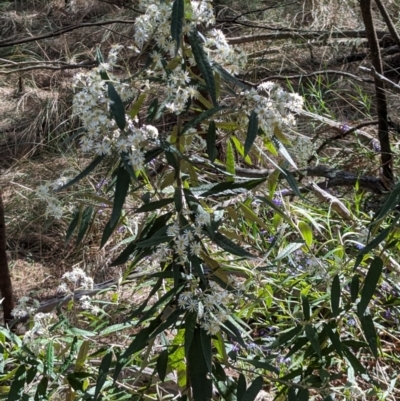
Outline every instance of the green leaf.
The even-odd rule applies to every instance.
[[[301,220],[298,224],[298,226],[303,238],[305,241],[308,247],[309,247],[312,245],[313,239],[313,235],[311,227],[306,223],[302,221]]]
[[[257,136],[258,132],[258,116],[256,112],[254,111],[253,110],[249,118],[249,122],[248,127],[247,134],[244,146],[244,153],[246,156],[249,152]]]
[[[309,390],[307,389],[300,389],[297,396],[297,401],[308,401],[309,399]]]
[[[102,156],[97,156],[83,171],[70,181],[63,186],[54,191],[57,193],[68,188],[79,181],[85,177],[96,168],[98,164],[102,161],[105,156],[101,155]]]
[[[200,328],[200,336],[204,359],[206,363],[207,369],[208,367],[208,371],[211,375],[212,369],[212,340],[211,336],[207,334],[206,330],[202,328]]]
[[[227,177],[227,181],[234,181],[235,171],[235,161],[233,148],[230,140],[227,141],[226,156],[226,171],[232,175]]]
[[[94,401],[96,401],[97,400],[103,386],[106,381],[109,370],[111,365],[112,359],[112,352],[108,351],[104,356],[100,364],[98,377],[96,383],[95,391],[94,396]]]
[[[48,345],[47,343],[46,357],[45,372],[48,376],[52,376],[54,367],[54,345],[52,340],[49,340]]]
[[[274,366],[268,361],[266,359],[255,357],[249,357],[245,358],[239,357],[238,359],[242,361],[250,364],[256,367],[256,368],[265,369],[265,370],[279,374],[279,369]]]
[[[376,331],[374,323],[371,315],[365,315],[361,317],[360,316],[360,320],[362,328],[364,333],[365,339],[366,339],[375,358],[379,358],[378,357],[377,332]]]
[[[182,31],[184,19],[184,0],[175,0],[172,7],[171,22],[171,36],[173,40],[176,44],[175,55],[176,56],[178,52],[181,40]]]
[[[187,357],[192,342],[196,325],[197,321],[197,312],[188,312],[185,319],[185,340],[184,344],[185,348],[185,354]]]
[[[310,320],[310,307],[308,299],[306,296],[303,296],[301,297],[302,301],[302,305],[304,318],[306,321]]]
[[[100,247],[101,248],[104,246],[114,231],[117,226],[118,226],[119,221],[118,219],[112,227],[111,222],[111,220],[109,220],[106,225],[103,231]]]
[[[304,330],[303,326],[297,326],[281,334],[275,342],[269,347],[274,348],[275,348],[289,343],[292,339],[298,335]]]
[[[332,282],[331,293],[331,307],[333,316],[338,316],[340,309],[340,301],[341,295],[340,280],[339,275],[335,275],[335,276]]]
[[[368,244],[363,248],[360,251],[356,259],[354,269],[355,270],[359,265],[363,259],[363,256],[370,252],[370,251],[374,249],[383,241],[384,241],[392,229],[393,225],[399,220],[400,216],[399,214],[393,221],[391,225],[383,230]]]
[[[383,266],[383,262],[379,257],[375,257],[371,263],[368,273],[367,273],[361,293],[361,297],[360,301],[357,306],[358,314],[360,318],[363,316],[366,309],[375,291],[382,272]]]
[[[199,114],[185,125],[182,130],[182,135],[190,129],[197,126],[205,120],[206,120],[213,116],[220,111],[226,108],[227,107],[221,106],[217,106],[215,107],[207,110]],[[215,124],[213,120],[209,124],[213,123]]]
[[[288,390],[288,394],[287,401],[297,401],[296,388],[294,387],[290,387]]]
[[[163,199],[145,204],[139,208],[135,210],[134,214],[139,213],[148,212],[160,209],[165,206],[172,203],[174,200],[174,198],[166,198],[164,199]]]
[[[121,215],[122,210],[128,191],[130,183],[130,176],[124,166],[120,166],[117,173],[117,179],[114,198],[112,214],[109,222],[110,226],[115,226],[119,219]]]
[[[330,396],[332,395],[328,395],[326,398],[325,397],[323,401],[334,401],[334,399]]]
[[[245,393],[242,399],[242,401],[254,401],[262,388],[263,382],[263,378],[259,375],[251,384]]]
[[[287,257],[294,252],[301,248],[304,244],[303,240],[302,242],[292,242],[281,251],[280,251],[278,255],[275,259],[275,261],[278,261],[283,259]]]
[[[241,373],[238,380],[237,391],[237,401],[242,401],[244,395],[246,391],[246,381],[245,376]]]
[[[25,365],[21,364],[18,368],[11,383],[11,385],[7,400],[8,401],[20,401],[24,389],[26,376],[26,369]]]
[[[123,103],[119,95],[111,82],[107,82],[108,90],[108,96],[110,99],[110,110],[114,118],[119,129],[124,130],[126,124],[125,115],[125,108]]]
[[[66,238],[66,243],[68,243],[72,235],[76,228],[79,221],[80,214],[79,210],[76,210],[73,215],[73,217],[67,231]]]
[[[44,401],[48,399],[48,398],[46,395],[47,391],[48,383],[49,380],[47,376],[44,376],[40,381],[37,387],[37,389],[34,397],[34,401]]]
[[[201,43],[201,39],[196,29],[189,34],[189,40],[192,50],[193,55],[198,67],[207,86],[209,93],[214,105],[217,106],[216,89],[213,71],[210,64],[207,56],[203,49]]]
[[[356,372],[365,373],[366,373],[366,369],[363,366],[359,360],[351,351],[346,345],[343,345],[342,348],[343,348],[343,352],[353,368]]]
[[[326,333],[330,339],[332,344],[340,356],[343,356],[341,343],[340,338],[338,333],[332,330],[332,329],[328,324],[324,324],[324,329]]]
[[[312,347],[318,356],[321,358],[321,350],[319,342],[318,335],[315,329],[309,324],[308,324],[306,325],[305,326],[305,332],[306,336],[310,342]]]
[[[356,301],[358,296],[359,290],[360,285],[359,276],[358,274],[354,274],[350,285],[351,301],[354,302]]]
[[[293,222],[292,221],[278,206],[276,206],[272,200],[266,197],[262,197],[258,196],[255,198],[257,199],[265,203],[266,203],[278,214],[288,223],[292,226],[294,226]],[[304,244],[300,245],[303,246],[303,245]]]
[[[292,173],[291,173],[287,170],[283,168],[282,169],[284,173],[282,176],[286,180],[293,191],[299,198],[303,198],[303,197],[298,187],[297,182]]]
[[[187,362],[187,369],[192,389],[193,401],[210,401],[212,398],[212,382],[209,376],[209,372],[208,365],[205,360],[201,339],[200,328],[195,329],[193,339],[188,353]]]
[[[158,99],[156,98],[150,103],[147,114],[146,123],[148,123],[152,122],[155,117],[158,110]]]
[[[238,182],[223,182],[216,184],[208,185],[204,185],[197,187],[190,189],[196,196],[206,198],[213,196],[225,196],[234,195],[247,192],[252,189],[265,182],[265,179],[256,179],[252,180]]]
[[[129,113],[131,118],[134,119],[139,112],[147,96],[147,93],[142,93],[134,103]]]
[[[220,65],[214,62],[213,64],[213,68],[219,73],[224,80],[233,84],[245,90],[250,90],[251,86],[241,81],[235,77],[226,70]]]
[[[399,204],[400,198],[400,183],[397,183],[397,184],[389,195],[384,203],[380,209],[376,214],[373,219],[372,224],[375,224],[373,223],[382,219]]]
[[[215,243],[223,249],[228,252],[234,255],[236,255],[242,257],[251,258],[255,258],[255,256],[248,252],[244,249],[238,245],[237,245],[232,241],[222,234],[218,232],[217,232],[213,238],[212,238]]]
[[[164,382],[166,375],[168,363],[168,349],[164,349],[159,355],[157,359],[157,363],[156,366],[158,375],[161,381]]]
[[[213,120],[211,121],[210,121],[208,130],[207,135],[207,153],[210,161],[213,163],[217,156],[216,141],[216,126],[214,120]]]
[[[89,207],[86,207],[82,214],[81,223],[79,229],[77,238],[76,243],[78,246],[81,242],[89,226],[90,221],[93,213],[93,207],[91,206],[87,206]]]

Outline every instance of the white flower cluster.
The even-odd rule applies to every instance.
[[[183,265],[187,262],[189,255],[193,255],[198,256],[202,249],[200,241],[200,237],[202,236],[202,230],[204,225],[210,223],[210,215],[203,211],[196,214],[195,225],[185,229],[182,231],[177,222],[175,222],[167,228],[167,234],[169,237],[173,237],[173,244],[162,244],[158,246],[154,256],[161,261],[167,261],[171,256],[175,255],[177,258],[176,263]]]
[[[32,314],[39,306],[39,301],[33,299],[29,297],[21,297],[18,301],[17,305],[15,307],[11,313],[12,316],[16,319],[18,319],[23,318]]]
[[[41,313],[41,312],[34,315],[33,319],[34,325],[30,330],[25,332],[24,337],[24,343],[32,343],[35,338],[40,337],[48,339],[52,336],[49,330],[51,326],[55,323],[55,318],[53,314],[47,313]]]
[[[53,182],[49,182],[46,184],[41,185],[37,188],[36,193],[38,198],[46,203],[46,217],[53,217],[58,220],[62,218],[63,212],[62,203],[56,197],[52,191],[56,190],[64,185],[69,181],[70,181],[71,177],[67,176],[62,176]]]
[[[154,126],[144,125],[139,128],[132,119],[126,116],[126,126],[123,133],[118,129],[115,122],[110,115],[109,109],[112,102],[107,95],[107,83],[101,76],[101,71],[106,71],[122,101],[127,101],[135,96],[136,90],[130,85],[126,83],[121,83],[108,72],[116,65],[118,52],[122,46],[114,46],[110,51],[107,63],[102,63],[87,74],[76,74],[74,85],[81,89],[73,98],[73,113],[80,118],[85,129],[85,134],[80,138],[81,150],[85,152],[93,152],[99,155],[110,156],[113,150],[127,154],[127,158],[134,170],[141,170],[144,166],[144,149],[148,141],[155,141],[158,136],[158,130]]]
[[[315,145],[310,138],[298,135],[292,142],[291,155],[293,155],[299,168],[304,168],[308,166],[308,161],[310,157],[314,154],[316,149]]]
[[[238,74],[242,68],[246,65],[247,61],[246,54],[242,51],[238,51],[230,45],[228,43],[224,34],[221,30],[214,29],[209,32],[209,36],[206,38],[205,45],[205,50],[210,58],[215,62],[224,66],[227,71],[233,74]]]
[[[247,115],[251,114],[253,110],[257,113],[260,128],[264,131],[267,136],[273,136],[275,127],[283,128],[285,126],[294,126],[296,122],[294,112],[300,111],[303,106],[303,98],[297,94],[287,92],[278,85],[271,82],[266,82],[259,85],[257,90],[253,89],[242,92],[241,95],[245,99],[243,109]]]
[[[197,286],[180,294],[178,301],[178,305],[182,308],[187,310],[190,312],[197,312],[198,316],[198,321],[202,327],[206,330],[209,335],[214,335],[220,331],[221,326],[229,317],[231,307],[228,305],[233,302],[235,298],[233,294],[223,289],[217,284],[217,283],[210,281],[207,290],[203,291]]]
[[[189,99],[196,99],[199,95],[198,88],[192,84],[190,76],[191,70],[188,66],[193,67],[196,63],[188,45],[184,43],[184,55],[181,48],[178,49],[175,67],[167,67],[174,71],[168,75],[163,66],[163,58],[174,58],[176,54],[176,44],[171,37],[171,24],[170,20],[172,9],[171,4],[150,0],[141,0],[140,7],[145,13],[136,19],[134,36],[137,48],[141,49],[147,41],[153,38],[157,46],[151,54],[153,65],[149,75],[157,75],[167,82],[165,93],[168,100],[166,104],[167,110],[178,115],[184,111]],[[207,55],[215,62],[219,63],[230,72],[237,74],[247,61],[243,52],[236,51],[233,47],[229,45],[222,31],[214,29],[206,33],[205,41],[203,47]],[[185,22],[183,28],[183,35],[188,34],[196,29],[197,25],[202,24],[206,26],[212,25],[215,21],[214,12],[211,1],[193,1],[185,3]],[[185,56],[189,60],[186,69],[182,69]]]
[[[77,289],[93,289],[93,285],[94,283],[93,278],[89,277],[84,271],[84,270],[78,267],[74,267],[72,271],[66,273],[61,277],[65,281],[60,284],[57,289],[57,293],[64,294],[73,291]],[[74,288],[70,289],[67,282],[71,283]]]

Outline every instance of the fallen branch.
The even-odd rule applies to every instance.
[[[376,79],[380,80],[382,82],[388,87],[397,93],[400,93],[400,86],[396,84],[381,74],[380,74],[376,71],[374,67],[368,68],[361,66],[360,65],[359,69],[368,73],[372,75]]]
[[[303,32],[295,31],[297,32],[284,32],[279,32],[267,34],[250,35],[246,36],[227,38],[228,44],[239,44],[248,43],[266,40],[273,40],[296,39],[319,39],[319,40],[331,38],[337,39],[342,38],[367,38],[367,31],[344,31],[340,32],[324,31],[309,31]],[[379,38],[381,38],[389,34],[384,31],[377,31],[376,33]]]
[[[74,25],[70,25],[54,31],[41,35],[12,40],[8,39],[0,41],[0,48],[5,47],[12,46],[49,38],[56,37],[75,30],[78,29],[96,26],[101,26],[113,24],[134,24],[136,20],[120,20],[116,20],[100,21],[92,23],[85,23]]]

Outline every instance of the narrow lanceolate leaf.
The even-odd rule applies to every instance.
[[[171,34],[172,38],[176,45],[175,50],[175,56],[177,55],[181,40],[182,30],[183,26],[184,12],[184,0],[175,0],[172,7],[171,22]]]
[[[371,315],[367,315],[360,317],[360,320],[362,328],[364,333],[365,339],[366,339],[375,358],[379,358],[378,357],[377,332],[376,331],[373,320]]]
[[[292,173],[290,172],[284,168],[282,168],[282,169],[284,173],[282,176],[288,183],[291,188],[296,195],[297,196],[300,198],[303,198],[303,196],[300,191],[298,187],[297,182]]]
[[[366,369],[365,368],[360,361],[351,351],[348,346],[343,345],[343,352],[346,357],[355,371],[358,372],[362,373],[366,373]]]
[[[305,326],[305,332],[306,336],[310,342],[312,347],[318,356],[321,357],[321,350],[319,342],[318,335],[315,329],[309,324],[308,324],[306,325]]]
[[[51,377],[53,373],[54,363],[54,347],[53,342],[54,341],[50,340],[47,346],[46,357],[46,364],[45,366],[46,370],[46,374],[50,377]]]
[[[263,378],[259,375],[251,384],[245,393],[242,399],[242,401],[254,401],[262,388],[263,382]]]
[[[246,381],[245,376],[241,373],[238,380],[237,391],[237,401],[242,401],[244,395],[246,391]]]
[[[209,93],[214,105],[217,106],[216,88],[213,71],[206,54],[203,49],[201,44],[201,40],[197,30],[195,30],[189,34],[189,39],[192,50],[193,55],[203,78],[207,86]]]
[[[48,399],[48,397],[46,396],[48,384],[48,377],[46,376],[44,376],[39,383],[34,397],[34,401],[44,401]]]
[[[251,357],[243,358],[239,357],[238,359],[254,366],[257,368],[264,369],[275,373],[279,373],[279,369],[271,364],[270,362],[264,359],[260,358]]]
[[[253,110],[249,118],[249,122],[248,127],[247,134],[244,146],[244,153],[246,156],[249,152],[257,136],[258,130],[258,116],[256,112],[254,111]]]
[[[300,231],[302,236],[306,243],[309,248],[312,244],[313,240],[313,235],[311,227],[306,223],[302,221],[300,221],[298,225]]]
[[[113,224],[115,225],[111,225],[111,221],[108,221],[103,231],[100,247],[101,248],[105,245],[108,240],[118,225],[119,220],[115,220],[117,221]]]
[[[220,65],[214,62],[213,67],[221,76],[224,80],[233,84],[243,89],[248,90],[252,88],[247,84],[241,81],[235,77],[226,70]]]
[[[227,141],[226,158],[226,169],[228,173],[232,175],[233,176],[227,177],[227,181],[234,181],[235,171],[235,166],[234,153],[232,145],[230,140]]]
[[[159,355],[156,366],[157,370],[157,372],[161,381],[164,382],[167,370],[168,362],[168,349],[164,349]]]
[[[76,228],[79,221],[80,214],[79,210],[76,210],[73,215],[73,217],[67,231],[66,238],[65,242],[66,241],[67,243],[70,239]]]
[[[284,248],[278,255],[275,259],[275,261],[281,260],[287,257],[294,252],[299,249],[304,245],[304,242],[293,242]]]
[[[234,255],[236,255],[242,257],[250,258],[254,258],[255,256],[248,252],[244,249],[226,237],[222,234],[218,232],[214,235],[213,241],[219,246],[226,251]]]
[[[357,308],[358,310],[358,314],[360,318],[363,316],[366,309],[375,291],[382,272],[383,266],[383,262],[379,257],[375,257],[370,266],[368,273],[367,273],[361,293],[361,299],[359,303]]]
[[[122,130],[124,129],[126,124],[125,113],[125,109],[122,100],[111,82],[107,82],[108,88],[108,96],[110,99],[110,110],[115,120],[118,127]]]
[[[353,277],[350,285],[351,301],[354,302],[356,301],[358,296],[360,284],[359,277],[358,273],[357,275],[356,273]]]
[[[232,195],[236,195],[250,190],[265,182],[265,179],[256,179],[252,180],[238,182],[223,182],[216,184],[211,184],[203,185],[191,189],[193,194],[199,197],[223,196]]]
[[[79,181],[85,177],[95,169],[99,163],[103,160],[104,156],[104,155],[100,156],[97,156],[83,171],[70,181],[63,186],[57,189],[55,192],[59,192],[68,188]]]
[[[96,384],[94,397],[94,401],[96,401],[104,384],[106,381],[107,377],[111,364],[112,358],[112,354],[111,352],[107,352],[103,358],[100,365],[99,370],[99,372]]]
[[[340,356],[343,356],[341,343],[339,335],[336,331],[333,331],[331,327],[327,324],[324,324],[324,329],[326,333],[330,339],[332,344]]]
[[[189,312],[186,316],[185,323],[185,343],[184,341],[185,349],[185,354],[187,357],[192,342],[196,325],[197,319],[197,312]]]
[[[159,108],[158,105],[158,99],[156,98],[150,103],[147,114],[146,121],[148,123],[152,122],[153,120],[156,116],[156,114]]]
[[[304,326],[298,326],[281,334],[278,338],[270,347],[273,348],[279,347],[279,346],[287,344],[304,330]]]
[[[113,204],[113,208],[110,220],[110,224],[111,226],[115,225],[118,221],[121,215],[122,209],[128,192],[130,181],[130,175],[123,166],[120,166],[117,175],[117,179],[114,200]]]
[[[304,319],[307,320],[305,321],[310,320],[310,305],[307,297],[306,296],[302,296],[302,304]]]
[[[201,339],[200,328],[197,328],[194,332],[193,340],[192,340],[187,359],[187,368],[192,388],[193,401],[210,401],[212,398],[212,382],[209,376],[209,369],[204,356],[202,343]]]
[[[391,225],[383,230],[370,242],[363,248],[360,251],[357,256],[355,263],[354,270],[357,268],[363,259],[364,255],[365,255],[375,248],[383,241],[384,241],[392,229],[393,224],[395,224],[400,217],[400,215],[398,215],[394,220]]]
[[[86,207],[82,214],[82,216],[77,238],[76,243],[76,245],[79,245],[83,238],[89,226],[93,211],[93,207],[89,206],[87,207]]]
[[[147,94],[146,93],[142,93],[134,103],[129,113],[131,118],[134,119],[139,112],[147,96]]]
[[[338,275],[336,275],[333,280],[331,290],[331,307],[333,316],[337,316],[339,313],[340,302],[341,292],[340,283],[340,279]]]
[[[135,213],[139,213],[148,212],[160,209],[165,206],[172,203],[175,200],[172,198],[167,198],[148,203],[135,210],[134,214]]]
[[[307,389],[300,389],[297,396],[297,401],[308,401],[309,399],[309,390]]]
[[[214,121],[212,120],[209,125],[207,136],[207,153],[211,162],[213,163],[217,156],[216,141],[216,126]]]
[[[26,368],[24,364],[21,364],[18,368],[13,378],[12,382],[8,396],[7,401],[18,401],[22,399],[22,393],[24,389],[26,377]]]
[[[195,127],[204,121],[215,115],[217,113],[225,108],[226,107],[220,106],[219,106],[206,110],[199,114],[191,120],[184,126],[182,130],[182,135],[190,129]]]

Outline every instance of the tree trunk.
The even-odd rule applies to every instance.
[[[1,304],[3,308],[4,320],[6,324],[12,320],[11,312],[14,308],[14,300],[12,288],[12,284],[7,260],[6,249],[6,232],[5,221],[4,206],[2,198],[2,192],[0,188],[0,293],[3,300]]]

